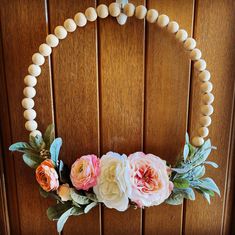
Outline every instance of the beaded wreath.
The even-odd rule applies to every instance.
[[[63,227],[69,216],[87,213],[93,208],[102,203],[109,208],[113,208],[119,211],[126,211],[130,206],[143,208],[165,203],[173,205],[183,204],[184,199],[195,200],[195,191],[201,194],[210,204],[210,197],[216,193],[220,196],[220,192],[215,182],[210,178],[204,178],[206,164],[217,168],[218,164],[206,160],[213,148],[209,139],[204,141],[209,133],[208,127],[211,123],[210,116],[213,112],[212,104],[214,97],[211,92],[210,72],[206,68],[206,62],[201,57],[201,51],[196,48],[196,42],[184,29],[180,29],[178,23],[174,21],[170,21],[168,16],[163,14],[159,15],[157,10],[153,9],[148,10],[142,5],[136,7],[130,3],[123,5],[116,3],[112,3],[108,6],[102,4],[95,8],[89,7],[84,14],[80,12],[75,15],[74,19],[66,19],[63,26],[57,26],[53,34],[49,34],[46,38],[46,43],[41,44],[38,52],[31,57],[33,62],[28,69],[29,74],[24,78],[25,88],[23,92],[25,97],[22,101],[22,105],[25,109],[24,116],[26,120],[25,127],[30,132],[29,143],[19,142],[9,146],[11,151],[23,152],[23,160],[27,165],[35,170],[36,179],[40,186],[40,194],[44,197],[53,197],[58,203],[48,208],[47,215],[50,220],[57,220],[57,228],[58,232],[62,231]],[[202,99],[200,126],[197,136],[193,137],[191,145],[188,134],[186,134],[186,141],[178,162],[173,166],[168,165],[164,160],[152,154],[145,154],[141,151],[128,155],[109,152],[100,158],[93,154],[82,156],[76,160],[70,168],[59,159],[59,154],[62,143],[62,138],[55,138],[54,125],[49,125],[44,134],[37,130],[36,114],[33,98],[36,94],[35,86],[37,82],[37,78],[41,72],[41,66],[45,63],[45,58],[52,53],[52,48],[56,47],[61,39],[65,39],[68,33],[75,31],[77,27],[84,27],[88,21],[93,22],[98,18],[106,18],[109,14],[117,19],[120,25],[125,24],[127,18],[135,15],[139,19],[146,19],[150,23],[156,23],[160,28],[164,28],[169,32],[174,35],[189,53],[189,57],[194,63],[194,67],[201,82]]]

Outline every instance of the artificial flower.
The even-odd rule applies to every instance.
[[[69,184],[63,184],[61,185],[60,185],[57,191],[57,193],[60,197],[62,201],[68,201],[72,199],[70,193],[70,189]]]
[[[108,152],[107,154],[102,156],[101,161],[101,173],[98,178],[97,185],[93,189],[99,201],[104,203],[108,208],[114,208],[120,211],[125,211],[128,207],[129,201],[128,197],[130,193],[130,180],[129,176],[130,174],[130,170],[126,155],[119,155],[118,153]]]

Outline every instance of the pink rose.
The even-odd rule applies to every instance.
[[[80,158],[78,158],[73,164],[71,170],[70,176],[73,186],[78,190],[80,189],[87,190],[97,184],[97,177],[100,173],[100,161],[97,157],[96,155],[87,155]]]
[[[130,169],[130,174],[132,190],[130,197],[130,199],[136,203],[140,207],[147,207],[155,205],[159,205],[167,199],[171,193],[173,189],[173,183],[169,179],[168,173],[169,171],[169,167],[167,167],[166,162],[156,156],[152,154],[145,154],[141,152],[137,152],[130,155],[128,158],[130,165],[131,171]]]

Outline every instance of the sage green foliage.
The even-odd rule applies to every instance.
[[[215,182],[210,178],[202,178],[205,174],[205,165],[209,165],[216,168],[219,166],[215,163],[207,160],[207,159],[210,154],[212,149],[216,149],[211,144],[210,140],[205,141],[205,142],[201,147],[197,148],[190,144],[188,134],[186,134],[186,142],[183,151],[182,155],[181,160],[178,164],[176,164],[175,168],[171,168],[173,172],[170,179],[174,184],[174,188],[172,193],[166,201],[166,203],[173,205],[177,205],[182,204],[184,199],[195,200],[195,191],[203,195],[203,196],[210,204],[210,197],[216,193],[220,196],[220,191]]]

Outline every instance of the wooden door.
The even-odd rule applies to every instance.
[[[125,26],[118,25],[115,19],[109,18],[88,24],[70,35],[60,44],[51,57],[47,59],[37,85],[36,109],[38,113],[37,120],[42,130],[51,122],[55,122],[57,135],[63,138],[62,158],[70,165],[81,154],[92,153],[100,155],[110,150],[128,154],[140,150],[153,153],[173,163],[184,142],[184,134],[188,130],[191,134],[195,133],[198,105],[197,99],[199,86],[186,54],[174,38],[155,24],[150,25],[143,21],[131,17]],[[62,235],[131,234],[155,235],[182,234],[190,235],[217,234],[234,234],[233,226],[234,156],[234,113],[235,35],[234,31],[235,19],[235,1],[231,0],[131,0],[135,5],[142,4],[166,14],[176,21],[196,39],[211,72],[216,100],[214,104],[213,124],[210,129],[212,143],[219,149],[210,157],[221,166],[216,172],[208,167],[208,174],[214,178],[221,190],[221,197],[214,197],[210,206],[198,195],[195,202],[186,202],[181,206],[174,206],[163,205],[143,210],[129,210],[123,213],[101,207],[84,216],[72,218],[66,225]],[[23,85],[23,79],[31,60],[31,55],[36,52],[48,33],[53,32],[55,27],[79,11],[83,11],[90,6],[96,7],[100,3],[110,4],[111,0],[98,1],[92,0],[81,1],[71,0],[0,0],[1,20],[0,108],[1,128],[0,169],[0,233],[16,235],[56,234],[56,225],[46,218],[46,210],[52,201],[41,198],[32,171],[25,166],[19,154],[11,154],[8,150],[9,144],[21,140],[27,140],[21,104]]]

